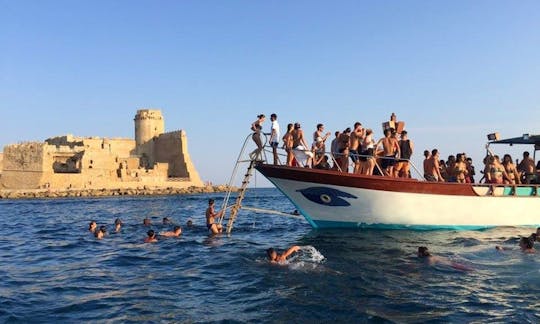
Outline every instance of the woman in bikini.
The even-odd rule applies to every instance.
[[[293,134],[294,128],[294,124],[290,123],[287,126],[287,131],[283,137],[283,147],[287,153],[287,160],[286,165],[289,166],[293,166],[294,155],[292,150],[293,148],[294,138]]]
[[[457,183],[466,183],[466,177],[468,173],[467,168],[467,164],[465,160],[465,155],[461,154],[463,153],[458,153],[456,157],[456,161],[454,165],[454,172],[456,179]]]
[[[250,153],[250,158],[253,159],[259,158],[259,156],[264,147],[262,143],[261,137],[262,125],[263,124],[265,120],[265,114],[261,114],[257,116],[257,120],[252,123],[251,126],[251,130],[253,131],[252,138],[255,143],[257,147],[254,151]]]
[[[503,162],[502,164],[505,170],[507,176],[503,179],[506,184],[520,184],[520,179],[519,174],[515,165],[512,161],[512,157],[508,154],[505,154],[503,158]]]

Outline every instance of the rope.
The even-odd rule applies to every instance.
[[[279,215],[291,217],[296,218],[304,218],[300,215],[295,215],[290,213],[286,213],[274,210],[264,209],[256,208],[252,207],[248,207],[242,206],[241,209],[262,213],[266,213]]]

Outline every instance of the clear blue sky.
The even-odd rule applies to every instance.
[[[464,151],[477,160],[484,155],[485,134],[498,130],[504,138],[540,132],[540,1],[154,1],[50,1],[0,0],[0,147],[24,140],[43,140],[47,137],[69,133],[80,136],[133,137],[133,117],[137,109],[153,107],[163,109],[167,130],[186,129],[190,153],[203,179],[219,184],[227,181],[244,138],[249,132],[249,125],[259,113],[277,113],[283,129],[288,122],[299,121],[310,136],[317,122],[324,122],[328,130],[341,130],[359,121],[376,131],[376,138],[381,136],[380,124],[393,112],[403,121],[416,145],[415,159],[420,160],[422,150],[438,147],[443,156]]]

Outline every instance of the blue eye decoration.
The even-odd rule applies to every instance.
[[[330,188],[324,187],[311,187],[299,190],[298,190],[304,197],[313,202],[324,205],[329,206],[350,206],[351,204],[347,201],[341,197],[348,198],[357,199],[357,197],[346,192]]]

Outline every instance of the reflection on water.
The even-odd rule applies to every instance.
[[[535,229],[503,227],[480,231],[442,231],[312,230],[303,220],[241,211],[232,236],[209,237],[205,227],[204,212],[209,197],[216,198],[219,206],[222,198],[221,194],[167,197],[145,197],[11,201],[0,201],[0,216],[4,223],[0,230],[0,275],[2,279],[0,297],[0,321],[91,322],[109,320],[121,322],[137,321],[164,322],[190,321],[201,322],[230,320],[276,322],[322,321],[359,322],[374,320],[405,322],[538,321],[540,317],[540,277],[539,254],[525,255],[518,250],[497,252],[494,245],[517,248],[519,235],[527,235]],[[271,189],[251,190],[244,201],[244,205],[290,212],[295,209],[278,191]],[[141,225],[144,217],[151,217],[155,231],[169,230],[173,225],[161,225],[164,216],[183,226],[184,234],[179,238],[161,238],[157,244],[142,244],[148,228]],[[271,265],[266,260],[265,250],[272,246],[282,251],[292,245],[301,245],[301,251],[284,266]],[[470,267],[473,271],[461,271],[443,263],[432,265],[416,258],[416,248],[425,245],[438,257]],[[86,229],[91,218],[111,230],[117,216],[125,222],[121,232],[109,234],[98,242]],[[191,218],[196,226],[187,229],[185,222]]]

